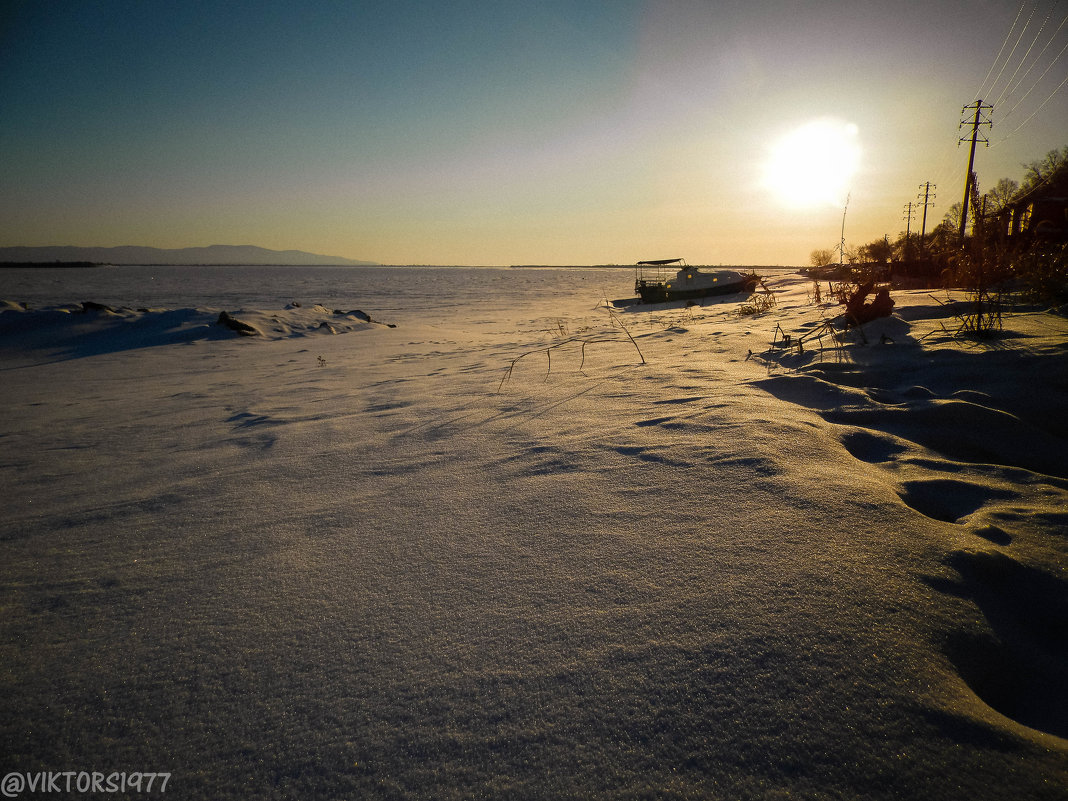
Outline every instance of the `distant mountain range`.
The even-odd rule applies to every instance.
[[[46,247],[0,247],[0,262],[40,263],[61,262],[89,262],[117,265],[291,265],[306,266],[329,265],[371,265],[376,263],[315,254],[296,250],[276,251],[249,245],[214,245],[206,247],[196,247],[177,249],[164,249],[137,246],[99,247],[54,246]]]

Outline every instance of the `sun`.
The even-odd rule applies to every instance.
[[[826,205],[839,206],[845,202],[852,178],[859,166],[860,158],[859,131],[855,124],[829,118],[824,118],[809,122],[785,135],[772,146],[769,158],[764,167],[763,185],[773,193],[782,204],[794,208],[813,208]]]

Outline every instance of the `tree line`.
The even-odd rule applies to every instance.
[[[1039,269],[1044,273],[1044,287],[1056,286],[1055,296],[1068,300],[1068,244],[1063,235],[1048,241],[1022,235],[1009,242],[1007,217],[1013,206],[1053,181],[1063,182],[1068,172],[1068,150],[1067,146],[1047,152],[1046,156],[1026,165],[1022,182],[1003,177],[982,195],[974,182],[969,204],[970,231],[962,243],[960,236],[962,203],[958,202],[949,207],[941,222],[923,236],[917,233],[902,231],[893,239],[890,235],[862,244],[845,248],[839,261],[839,250],[830,248],[814,249],[810,256],[811,267],[823,271],[837,269],[843,278],[876,271],[931,285],[958,286],[966,284],[977,265],[991,276],[1028,278],[1023,274]]]

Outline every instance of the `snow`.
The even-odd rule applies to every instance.
[[[776,327],[799,334],[838,314],[834,304],[813,304],[801,275],[771,277],[778,304],[764,315],[740,315],[738,297],[608,311],[603,298],[626,295],[628,272],[543,270],[407,271],[429,281],[371,305],[360,298],[278,297],[277,304],[126,309],[144,298],[106,297],[112,312],[53,303],[0,309],[0,476],[7,490],[1,527],[0,662],[3,770],[172,771],[168,790],[182,798],[564,798],[1061,799],[1068,785],[1068,421],[1068,318],[1048,310],[1018,307],[992,340],[958,338],[945,293],[894,292],[895,314],[823,348],[771,347]],[[248,338],[214,323],[223,310],[258,330]]]

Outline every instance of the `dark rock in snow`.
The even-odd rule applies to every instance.
[[[93,301],[83,301],[81,305],[83,312],[96,311],[100,311],[114,314],[115,310],[105,304],[101,304]]]
[[[256,328],[231,316],[225,311],[220,313],[216,324],[224,326],[239,333],[243,336],[254,336],[260,333]]]
[[[367,322],[375,322],[370,315],[360,310],[342,311],[344,310],[334,310],[334,314],[338,316],[354,316]]]

